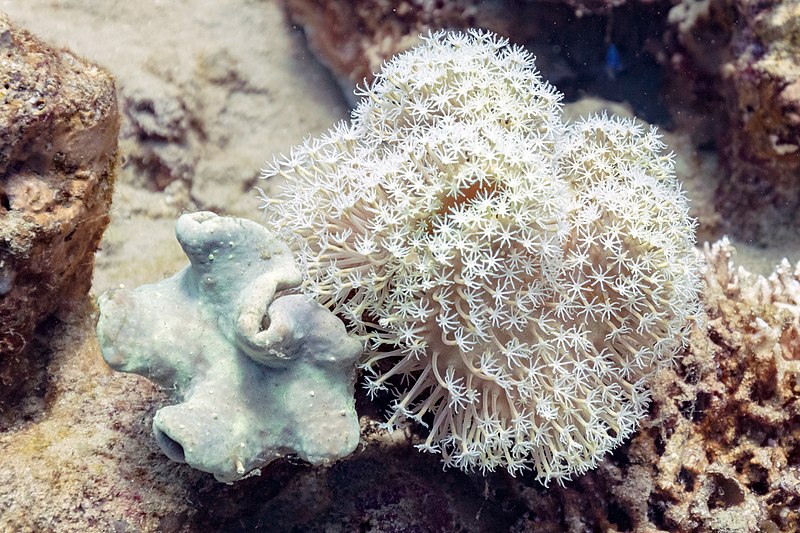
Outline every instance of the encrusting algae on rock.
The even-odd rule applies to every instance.
[[[655,129],[646,130],[629,120],[597,116],[569,125],[561,121],[560,93],[540,78],[529,53],[492,34],[473,30],[467,33],[440,32],[427,36],[421,45],[388,61],[373,83],[364,87],[352,120],[297,148],[265,170],[265,177],[282,176],[288,180],[279,197],[263,201],[267,216],[299,254],[305,292],[344,318],[368,344],[362,364],[371,396],[402,380],[386,426],[391,428],[413,419],[428,427],[428,436],[417,448],[442,454],[446,465],[485,472],[504,466],[512,475],[530,469],[541,483],[562,482],[595,466],[598,460],[629,437],[647,413],[649,381],[657,370],[669,364],[685,341],[689,321],[699,314],[700,260],[694,249],[694,220]]]

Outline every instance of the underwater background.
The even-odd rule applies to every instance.
[[[207,1],[0,0],[0,123],[0,531],[361,531],[365,532],[532,531],[800,531],[800,103],[800,4],[794,0],[429,0],[375,1],[233,0]],[[264,222],[256,186],[273,193],[279,182],[258,180],[266,161],[349,117],[356,85],[371,79],[385,60],[417,44],[428,31],[468,28],[490,29],[533,52],[541,76],[564,94],[565,118],[574,119],[605,111],[659,126],[697,223],[697,248],[704,261],[702,299],[705,319],[693,330],[677,364],[660,372],[653,382],[649,417],[631,439],[605,458],[596,469],[563,484],[543,486],[530,477],[443,470],[439,457],[414,450],[425,431],[413,426],[390,433],[381,427],[390,398],[371,402],[360,384],[355,388],[362,442],[351,456],[328,466],[313,466],[291,457],[273,462],[255,476],[227,485],[164,456],[150,432],[154,413],[168,403],[168,394],[141,377],[113,372],[102,359],[96,339],[97,297],[107,289],[161,281],[185,266],[186,258],[174,236],[175,219],[184,212],[205,210]],[[22,84],[27,93],[22,101],[11,90]],[[74,166],[62,154],[76,153]]]

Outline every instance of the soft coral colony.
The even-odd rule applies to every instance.
[[[645,129],[629,120],[597,116],[572,124],[561,123],[561,94],[541,79],[528,52],[492,34],[474,31],[432,33],[417,47],[390,60],[365,89],[350,121],[296,148],[265,170],[265,177],[280,175],[287,179],[278,197],[263,202],[269,220],[293,246],[305,272],[304,291],[345,319],[368,344],[362,364],[370,395],[386,390],[394,394],[387,423],[390,428],[414,419],[428,429],[419,449],[442,454],[445,464],[467,470],[490,471],[504,466],[512,475],[530,468],[541,483],[560,482],[593,467],[602,456],[632,434],[647,411],[649,377],[672,361],[685,340],[688,320],[698,314],[699,260],[693,250],[694,224],[673,170],[673,162],[653,128]]]

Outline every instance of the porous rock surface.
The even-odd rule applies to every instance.
[[[800,226],[798,211],[800,204],[800,4],[793,0],[684,0],[670,10],[668,20],[670,29],[666,37],[671,99],[677,126],[694,131],[698,142],[716,142],[728,177],[720,186],[716,200],[719,209],[732,215],[726,230],[743,239],[757,239],[764,244],[779,238],[790,238]]]
[[[533,487],[526,489],[532,517],[521,522],[518,531],[558,530],[583,531],[597,527],[614,531],[779,532],[800,529],[800,342],[800,263],[794,269],[784,261],[769,278],[752,275],[732,262],[733,249],[725,239],[705,249],[707,265],[705,280],[706,328],[695,331],[689,349],[675,368],[660,373],[654,386],[650,420],[634,438],[595,471],[556,491],[544,492]]]
[[[93,290],[97,294],[123,283],[131,287],[159,279],[181,268],[185,258],[174,239],[174,220],[180,213],[202,209],[244,217],[258,217],[255,186],[267,154],[277,153],[346,117],[347,110],[329,75],[305,49],[301,35],[286,24],[279,3],[244,0],[199,0],[165,3],[159,0],[135,2],[109,2],[105,0],[0,0],[0,10],[6,12],[16,23],[44,39],[92,59],[114,74],[121,116],[119,149],[122,157],[115,184],[113,216],[97,255]]]
[[[103,231],[109,222],[108,212],[113,188],[114,170],[117,163],[117,137],[119,122],[113,78],[107,72],[66,50],[53,48],[13,24],[4,14],[0,13],[0,384],[0,400],[13,394],[22,380],[17,374],[25,364],[22,354],[36,326],[59,307],[69,303],[87,292],[91,283],[95,251]]]

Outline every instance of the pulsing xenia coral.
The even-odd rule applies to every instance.
[[[672,360],[684,340],[687,320],[697,312],[698,262],[693,252],[694,224],[658,134],[627,120],[599,116],[567,126],[561,122],[560,94],[540,78],[528,53],[491,33],[432,33],[417,47],[389,61],[366,88],[350,122],[293,150],[264,173],[287,178],[279,198],[264,200],[269,219],[295,247],[305,271],[304,291],[344,318],[369,344],[363,364],[370,393],[396,391],[387,423],[391,428],[411,418],[427,427],[427,436],[418,448],[442,454],[446,464],[467,470],[506,467],[512,474],[530,468],[544,485],[586,471],[634,431],[647,410],[649,377]]]

